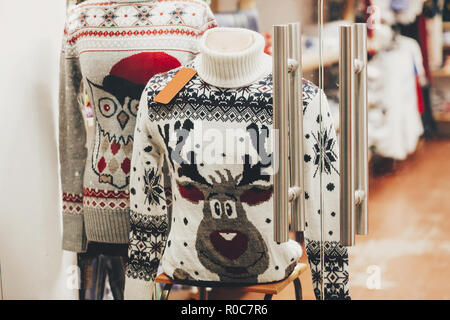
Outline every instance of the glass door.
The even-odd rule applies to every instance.
[[[303,244],[303,255],[302,262],[308,265],[308,271],[302,280],[305,299],[350,299],[348,248],[341,243],[340,235],[341,223],[341,204],[341,162],[339,146],[339,69],[340,51],[339,28],[342,23],[329,16],[330,11],[339,19],[348,14],[341,10],[337,14],[336,9],[341,9],[338,4],[331,5],[329,1],[294,1],[284,0],[275,2],[271,1],[256,1],[260,19],[262,30],[272,30],[268,52],[274,56],[274,127],[283,114],[283,96],[287,96],[289,125],[289,143],[300,144],[301,154],[300,160],[295,157],[295,146],[289,150],[290,156],[289,174],[291,188],[299,183],[302,188],[302,201],[294,200],[291,209],[290,237],[295,238]],[[301,114],[296,116],[292,103],[296,100],[293,94],[292,84],[285,82],[277,88],[280,70],[287,67],[280,63],[286,59],[286,51],[288,51],[290,76],[292,82],[293,64],[300,62],[301,80],[293,80],[301,83]],[[295,22],[301,22],[301,58],[297,59],[294,48],[298,36],[293,36],[292,29],[296,29]],[[300,180],[296,181],[296,170],[293,164],[299,162],[302,168]],[[302,127],[298,130],[293,123],[295,117],[301,117]],[[283,25],[286,29],[287,36],[283,40]],[[280,148],[287,145],[282,138],[280,142]],[[340,5],[347,7],[346,1],[339,1]],[[280,212],[284,212],[284,208],[280,205]],[[283,48],[285,41],[289,44]]]
[[[442,45],[430,45],[429,38],[442,37],[442,5],[435,1],[402,2],[398,1],[331,1],[318,1],[320,61],[318,86],[326,93],[321,100],[321,198],[321,227],[323,298],[382,299],[448,299],[449,282],[445,272],[450,260],[448,246],[450,225],[446,216],[450,210],[446,194],[449,187],[450,167],[447,160],[450,148],[446,123],[433,110],[436,104],[442,105],[442,97],[435,93],[449,84],[447,78],[440,77],[443,63],[442,52],[446,52]],[[338,192],[338,212],[333,209],[333,192]],[[332,180],[335,171],[339,172],[338,181]],[[431,24],[437,22],[441,27],[431,29]],[[332,123],[337,136],[329,129]],[[441,56],[436,60],[432,55]]]
[[[320,147],[320,180],[321,210],[319,214],[321,223],[320,241],[321,249],[320,268],[322,284],[321,299],[351,299],[351,262],[349,258],[349,248],[355,245],[355,234],[367,234],[368,224],[367,214],[368,180],[367,113],[367,24],[356,19],[356,10],[365,3],[358,1],[318,1],[319,56],[318,85],[321,92],[320,101],[320,133],[317,134]]]
[[[287,114],[280,112],[275,116],[276,111],[288,110],[286,122],[289,122],[288,139],[280,141],[280,145],[289,148],[290,160],[288,167],[287,179],[280,181],[284,187],[289,186],[291,192],[294,186],[301,188],[291,205],[280,203],[281,213],[286,208],[290,209],[290,226],[289,239],[295,239],[302,244],[303,253],[301,262],[309,267],[301,277],[304,299],[317,299],[344,298],[346,291],[341,284],[347,281],[347,266],[340,262],[346,258],[341,248],[337,247],[337,241],[329,241],[336,238],[339,227],[337,223],[339,202],[338,186],[339,174],[338,146],[331,116],[323,91],[323,68],[325,60],[330,64],[338,61],[338,55],[324,50],[322,36],[323,3],[313,0],[300,1],[290,0],[273,1],[257,0],[254,8],[257,12],[258,20],[258,31],[266,34],[267,44],[266,52],[274,57],[274,119]],[[289,68],[289,81],[284,82],[277,90],[277,70]],[[322,190],[324,181],[329,185],[332,201],[325,201]],[[300,118],[301,128],[295,126],[293,119]],[[285,61],[286,56],[291,59],[281,67],[276,64]],[[295,92],[301,88],[300,99],[295,99]],[[277,99],[287,98],[284,103],[290,106],[283,109],[284,104]],[[329,211],[327,217],[322,219],[323,211]],[[326,237],[324,230],[335,233]],[[220,26],[222,17],[219,13],[218,20]],[[325,267],[332,271],[325,274]],[[298,164],[301,168],[296,168],[294,164]],[[325,223],[329,226],[324,228]]]
[[[315,251],[319,254],[309,254],[309,261],[312,269],[317,273],[316,277],[320,279],[320,287],[315,288],[317,298],[322,300],[341,299],[350,299],[348,245],[345,233],[353,221],[348,221],[347,214],[354,200],[350,188],[354,188],[352,168],[355,164],[350,160],[354,155],[355,142],[349,139],[355,129],[352,117],[342,117],[339,104],[351,106],[353,99],[351,89],[354,82],[351,73],[353,69],[348,57],[353,50],[354,42],[350,34],[353,30],[351,26],[352,21],[344,22],[355,3],[351,1],[326,1],[318,0],[317,4],[318,62],[315,73],[318,90],[318,115],[316,120],[318,124],[310,133],[305,132],[306,141],[313,139],[311,144],[314,155],[315,174],[319,176],[320,194],[320,208],[310,219],[316,220],[320,229],[317,237],[312,236],[306,244],[307,251],[311,252]],[[349,129],[346,133],[340,130],[342,121],[349,121]],[[343,37],[342,25],[349,25],[347,32],[347,38]],[[305,167],[308,165],[309,154],[305,154]]]

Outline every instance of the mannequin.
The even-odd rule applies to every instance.
[[[200,53],[189,66],[198,72],[167,106],[156,102],[154,98],[178,72],[179,68],[151,78],[140,106],[136,132],[130,184],[135,192],[131,194],[131,229],[125,293],[126,299],[150,299],[154,280],[160,261],[164,271],[169,277],[184,281],[217,282],[235,284],[264,283],[282,280],[290,274],[302,253],[301,248],[297,242],[277,243],[273,241],[273,218],[272,177],[264,171],[269,168],[273,150],[270,144],[272,132],[272,58],[264,53],[265,40],[260,34],[244,29],[215,28],[206,32],[200,42]],[[303,103],[306,153],[305,161],[307,228],[305,235],[316,295],[319,297],[322,286],[318,278],[321,261],[321,178],[328,187],[323,208],[325,212],[325,272],[333,272],[333,277],[326,273],[325,298],[348,299],[348,256],[345,248],[339,247],[339,205],[336,134],[330,116],[321,117],[319,103],[322,98],[322,114],[327,115],[326,97],[312,83],[303,80]],[[172,215],[170,234],[166,227],[169,217],[160,185],[166,184],[163,167],[169,171],[172,194]],[[245,145],[243,154],[225,147],[228,143],[234,146]],[[318,156],[327,154],[322,167]],[[147,247],[156,249],[150,252]]]
[[[129,231],[129,180],[135,122],[140,98],[147,82],[153,75],[170,70],[191,61],[197,52],[199,37],[208,29],[217,26],[209,6],[200,0],[152,1],[114,0],[109,2],[93,1],[82,2],[68,11],[61,55],[59,140],[63,205],[63,249],[79,253],[79,261],[82,271],[82,279],[86,280],[87,270],[97,263],[97,283],[91,286],[99,288],[90,296],[99,300],[103,295],[103,282],[107,272],[114,284],[113,292],[116,299],[123,298],[124,274]],[[91,102],[94,115],[95,134],[87,140],[83,115],[77,99],[83,88],[82,82]],[[85,292],[79,292],[82,299]]]

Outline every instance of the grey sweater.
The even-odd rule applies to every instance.
[[[144,1],[118,1],[109,2],[87,1],[69,10],[65,28],[61,58],[59,130],[60,169],[63,198],[63,249],[78,252],[86,251],[87,241],[110,243],[128,243],[129,227],[129,178],[133,145],[133,136],[140,97],[147,82],[153,75],[170,70],[188,62],[198,53],[198,38],[208,29],[217,26],[209,7],[202,0]],[[83,111],[78,98],[84,87],[92,104],[96,133],[88,151]]]

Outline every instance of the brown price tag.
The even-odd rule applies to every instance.
[[[196,70],[189,68],[181,68],[169,83],[155,96],[154,101],[158,103],[167,104],[177,95],[180,91],[195,75],[197,73]]]

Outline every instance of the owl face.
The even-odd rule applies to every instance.
[[[124,58],[113,66],[109,74],[103,80],[102,84],[96,84],[87,79],[88,86],[90,90],[91,100],[96,122],[96,136],[92,154],[92,170],[98,177],[98,183],[113,186],[120,189],[128,187],[133,145],[133,135],[141,96],[148,81],[153,75],[173,69],[181,65],[177,59],[163,52],[143,52]]]
[[[104,80],[102,86],[95,84],[87,79],[90,88],[94,112],[97,125],[96,139],[92,159],[92,169],[98,175],[99,183],[112,185],[117,188],[124,188],[128,186],[132,152],[134,130],[141,94],[145,86],[136,84],[116,76],[108,75]]]
[[[123,79],[113,76],[107,76],[104,80],[102,86],[95,84],[87,79],[90,88],[93,104],[93,108],[97,123],[101,131],[118,142],[127,143],[132,140],[141,94],[144,89],[144,85],[138,85]]]

